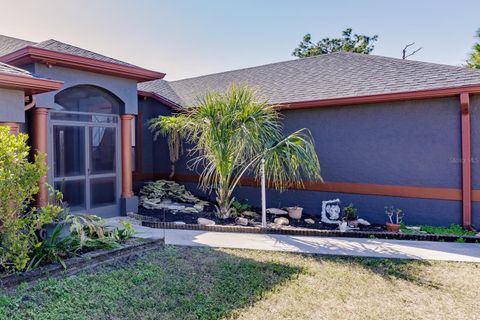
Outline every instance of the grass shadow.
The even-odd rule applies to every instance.
[[[301,267],[275,262],[261,262],[251,259],[208,248],[165,247],[139,257],[120,260],[114,264],[101,267],[92,272],[85,272],[62,280],[54,279],[40,282],[30,289],[19,289],[15,294],[0,296],[0,318],[11,319],[218,319],[235,316],[242,308],[251,305],[282,284],[296,277],[304,271]]]

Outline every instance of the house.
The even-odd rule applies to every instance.
[[[149,70],[55,40],[36,43],[0,35],[0,122],[16,131],[29,132],[33,149],[47,153],[49,168],[47,180],[61,190],[73,210],[98,214],[104,217],[137,210],[138,201],[134,193],[145,181],[167,177],[170,170],[168,148],[165,139],[154,140],[145,122],[159,115],[169,115],[182,109],[210,90],[223,91],[232,83],[251,86],[257,91],[258,96],[280,106],[286,133],[305,127],[310,129],[314,137],[325,183],[306,181],[305,189],[291,190],[284,193],[268,190],[268,206],[302,205],[308,213],[320,214],[322,200],[340,198],[344,204],[354,203],[363,218],[380,223],[385,222],[384,207],[392,205],[404,209],[406,222],[413,224],[422,223],[437,225],[462,224],[467,227],[480,224],[480,71],[460,67],[350,53],[339,53],[282,62],[175,81],[163,81],[164,73]],[[195,192],[199,173],[189,171],[185,154],[178,163],[175,178]],[[260,197],[256,182],[245,177],[235,196],[259,205]],[[39,195],[39,202],[47,201],[47,192],[43,188]]]

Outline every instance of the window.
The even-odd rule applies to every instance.
[[[55,102],[58,108],[57,111],[77,112],[111,114],[119,114],[123,106],[123,102],[107,91],[94,86],[84,85],[73,86],[58,93],[55,97]]]

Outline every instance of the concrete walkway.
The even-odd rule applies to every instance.
[[[158,229],[149,228],[134,224],[138,237],[147,238],[164,238],[166,244],[186,246],[201,246],[260,250],[290,252],[333,255],[390,258],[423,259],[430,260],[473,262],[480,263],[480,244],[454,243],[422,241],[396,240],[369,239],[361,238],[317,237],[259,234],[210,232],[186,230]],[[108,225],[118,226],[118,219],[131,220],[125,217],[108,219]]]

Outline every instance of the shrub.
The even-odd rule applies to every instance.
[[[46,174],[45,156],[41,154],[35,156],[33,163],[28,160],[30,149],[27,143],[28,136],[21,133],[17,135],[10,134],[8,127],[0,127],[0,239],[1,243],[0,252],[0,266],[5,269],[24,269],[29,260],[29,254],[35,243],[35,232],[40,229],[42,225],[51,221],[55,212],[52,207],[38,211],[34,208],[29,207],[39,189],[38,180]]]

